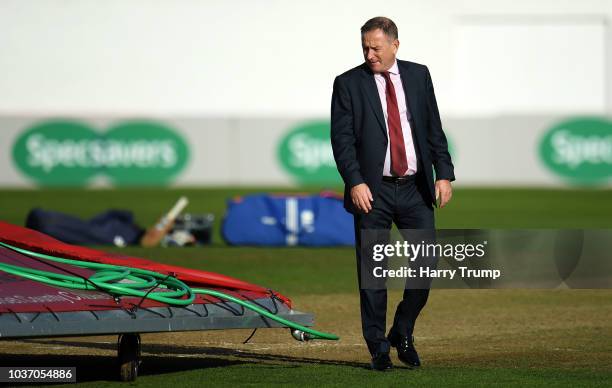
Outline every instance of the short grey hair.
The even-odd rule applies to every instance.
[[[363,38],[366,33],[377,29],[381,29],[385,35],[386,35],[392,40],[398,39],[398,30],[396,24],[390,19],[386,17],[380,16],[369,19],[361,28],[361,37]]]

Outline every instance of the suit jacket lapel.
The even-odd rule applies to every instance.
[[[412,120],[415,121],[415,116],[419,113],[415,108],[417,105],[418,94],[415,87],[416,83],[414,76],[409,67],[405,66],[398,60],[398,67],[406,100],[407,107],[410,114]]]
[[[362,87],[367,98],[371,106],[380,125],[380,128],[383,132],[386,138],[387,134],[386,128],[382,106],[378,92],[375,79],[371,71],[367,67],[364,63],[363,67],[362,80]]]

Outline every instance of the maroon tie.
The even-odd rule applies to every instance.
[[[388,128],[390,144],[391,170],[392,173],[397,176],[404,176],[408,168],[404,140],[401,125],[399,110],[394,87],[391,81],[389,72],[383,72],[382,75],[384,76],[386,83],[386,95],[388,122]]]

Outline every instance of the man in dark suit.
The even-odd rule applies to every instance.
[[[434,207],[439,199],[442,208],[452,196],[451,182],[454,178],[454,169],[441,123],[431,78],[427,66],[395,59],[399,45],[397,28],[393,21],[384,17],[377,17],[367,21],[361,28],[364,63],[336,77],[333,88],[331,112],[331,140],[336,164],[345,184],[344,207],[354,215],[357,261],[363,334],[372,358],[372,368],[376,370],[390,369],[392,365],[389,355],[390,347],[396,347],[400,361],[412,367],[420,366],[420,361],[412,337],[415,322],[429,295],[429,289],[405,289],[402,300],[397,307],[393,325],[386,336],[386,315],[387,291],[385,287],[375,288],[362,284],[361,269],[366,260],[371,261],[373,256],[362,257],[362,230],[389,230],[393,222],[401,229],[434,229]]]

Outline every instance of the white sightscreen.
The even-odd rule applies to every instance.
[[[603,18],[588,18],[518,17],[507,19],[497,17],[458,20],[453,29],[452,80],[452,112],[466,116],[516,113],[603,112],[606,106],[605,42],[606,38],[606,28]]]

